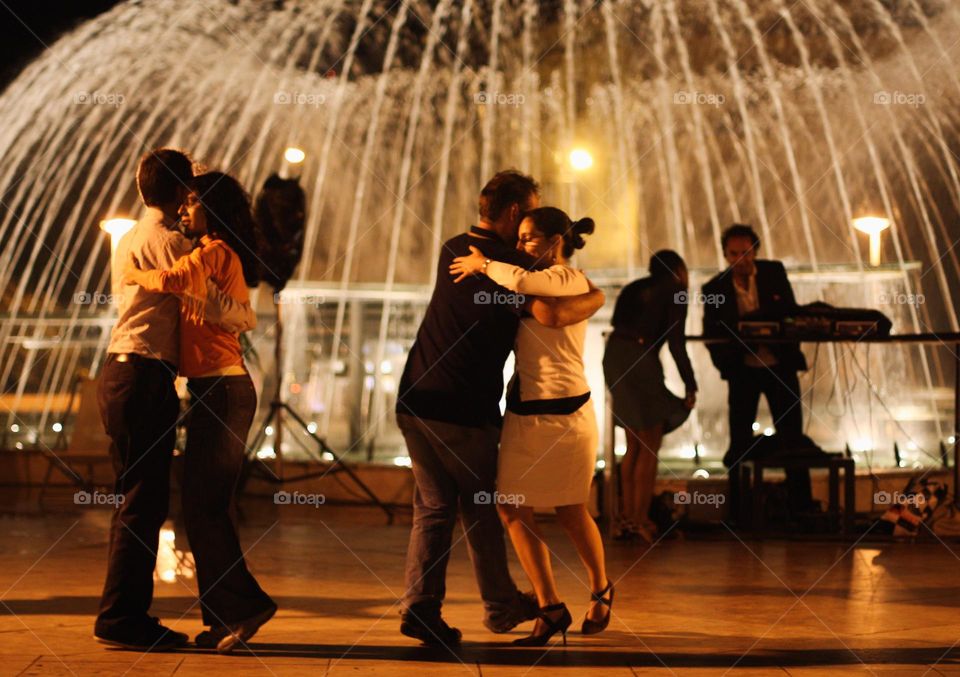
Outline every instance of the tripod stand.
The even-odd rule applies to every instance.
[[[276,312],[275,337],[274,351],[277,375],[274,393],[267,416],[260,428],[247,456],[247,462],[250,469],[259,471],[258,475],[263,479],[274,484],[281,484],[345,472],[349,477],[366,495],[370,500],[370,504],[378,506],[387,516],[388,524],[393,524],[394,514],[390,507],[381,502],[373,492],[356,474],[330,447],[325,440],[314,433],[303,419],[282,397],[282,349],[283,329],[281,311],[281,305],[278,300],[275,304]],[[288,415],[304,433],[317,443],[319,450],[319,456],[312,454],[307,446],[301,445],[315,460],[321,461],[330,460],[330,465],[327,469],[305,473],[292,477],[284,477],[282,445],[285,422],[284,414]],[[256,452],[267,436],[267,430],[272,427],[274,432],[274,447],[279,475],[264,470],[267,466],[257,457]]]

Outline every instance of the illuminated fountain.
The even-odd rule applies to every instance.
[[[545,201],[595,218],[601,226],[577,262],[613,294],[626,281],[643,273],[650,252],[668,245],[684,254],[699,285],[722,264],[718,233],[731,221],[753,222],[763,238],[763,256],[782,258],[791,270],[800,300],[882,308],[900,332],[958,328],[960,178],[957,133],[960,9],[946,0],[650,0],[594,3],[562,0],[394,2],[313,0],[182,3],[144,0],[127,2],[61,38],[0,95],[0,287],[3,291],[0,365],[7,446],[45,438],[61,419],[75,371],[101,365],[111,319],[106,305],[79,301],[109,292],[109,243],[96,224],[138,210],[132,174],[141,152],[156,145],[182,146],[206,165],[232,172],[252,190],[291,162],[288,147],[306,152],[296,170],[308,195],[307,254],[286,294],[288,363],[281,369],[290,401],[336,446],[394,456],[401,446],[392,421],[393,390],[428,295],[440,244],[472,223],[478,186],[499,167],[515,166],[543,180]],[[821,348],[814,380],[811,434],[829,447],[856,440],[888,465],[893,441],[917,441],[916,461],[950,433],[944,424],[950,365],[942,348]],[[684,458],[698,442],[708,460],[722,455],[724,390],[701,347],[692,348],[703,390],[701,406],[664,455]],[[854,220],[867,215],[887,220],[882,260],[871,262]],[[595,394],[603,391],[599,368],[606,309],[591,330],[588,359]],[[270,380],[269,297],[261,293],[262,328],[253,340]],[[699,333],[699,308],[693,307],[687,333]],[[870,371],[878,392],[868,393],[862,374]]]

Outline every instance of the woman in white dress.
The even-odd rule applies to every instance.
[[[601,534],[586,505],[594,472],[599,433],[582,362],[587,320],[564,327],[547,327],[531,317],[523,317],[515,344],[516,372],[508,387],[507,406],[501,437],[497,481],[498,507],[521,563],[537,594],[540,613],[532,634],[514,642],[523,645],[544,645],[558,631],[564,636],[573,619],[558,595],[552,571],[549,549],[543,541],[534,515],[534,507],[553,507],[564,530],[572,540],[588,573],[592,592],[591,605],[581,626],[584,634],[600,633],[609,623],[614,590],[606,575]],[[550,206],[531,210],[520,224],[518,247],[548,266],[536,271],[486,259],[478,249],[471,247],[472,255],[455,258],[450,270],[458,282],[472,274],[484,274],[500,285],[520,295],[547,297],[571,296],[589,292],[592,286],[583,272],[567,264],[574,251],[585,246],[584,236],[594,232],[594,222],[587,218],[574,222],[561,210]]]

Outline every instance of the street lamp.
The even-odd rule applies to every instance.
[[[889,219],[883,217],[867,216],[853,219],[853,224],[855,228],[869,236],[869,255],[870,265],[875,267],[880,265],[881,261],[881,235],[883,231],[890,227],[891,223]]]
[[[115,255],[117,246],[122,237],[128,233],[136,224],[136,220],[127,218],[111,218],[100,221],[100,229],[109,234],[111,241],[111,262]]]
[[[110,273],[112,278],[116,271],[116,254],[118,245],[120,241],[136,224],[136,220],[127,218],[111,218],[100,221],[100,229],[109,234],[110,238],[111,253],[110,258]],[[119,302],[115,296],[112,304],[117,305]],[[112,287],[114,282],[111,278],[111,285]]]
[[[283,155],[284,161],[281,170],[279,174],[281,178],[291,178],[291,171],[294,166],[299,165],[305,160],[306,154],[301,148],[291,146],[285,149]]]
[[[580,172],[585,171],[593,166],[593,158],[590,152],[583,148],[575,148],[570,152],[569,159],[571,167],[576,171]]]
[[[300,164],[305,158],[305,153],[302,149],[295,147],[287,147],[284,152],[284,156],[287,161],[292,164]]]

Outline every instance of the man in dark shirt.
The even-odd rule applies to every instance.
[[[494,632],[507,632],[521,622],[536,617],[536,599],[519,591],[508,570],[503,529],[496,510],[495,485],[501,417],[499,405],[503,391],[503,366],[514,344],[521,314],[526,311],[546,325],[561,326],[588,318],[604,300],[599,291],[564,299],[525,299],[497,285],[485,276],[475,276],[455,285],[448,269],[454,257],[469,255],[469,245],[478,247],[488,258],[530,268],[537,263],[516,249],[517,232],[524,213],[539,206],[539,186],[532,178],[511,170],[496,174],[483,189],[479,201],[480,225],[445,242],[438,264],[435,288],[400,381],[396,419],[407,444],[416,483],[413,524],[408,550],[401,632],[429,644],[453,644],[459,642],[462,633],[443,622],[440,611],[445,592],[446,567],[452,547],[454,526],[459,512],[485,610],[484,625]]]
[[[782,262],[755,258],[761,241],[750,226],[735,223],[724,232],[722,240],[724,255],[730,266],[704,285],[703,292],[706,299],[704,318],[704,336],[733,339],[727,343],[707,344],[712,360],[728,384],[730,446],[723,461],[729,469],[731,507],[739,504],[739,462],[767,453],[771,447],[754,444],[753,427],[761,394],[766,396],[776,430],[779,446],[788,452],[802,443],[802,419],[801,394],[797,372],[807,369],[806,360],[797,343],[761,344],[750,345],[739,338],[738,323],[743,316],[758,312],[765,317],[782,317],[794,311],[797,304]],[[787,482],[791,507],[796,511],[808,511],[812,506],[809,470],[787,468]]]

